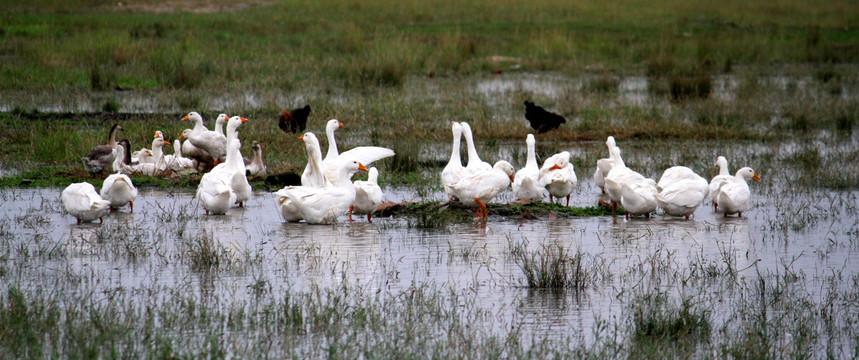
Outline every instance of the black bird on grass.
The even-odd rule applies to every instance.
[[[311,111],[310,105],[307,105],[302,108],[297,108],[290,111],[286,110],[280,115],[278,127],[285,132],[297,133],[302,132],[305,130],[308,117]]]
[[[565,118],[557,114],[547,111],[541,107],[534,104],[533,102],[525,101],[525,118],[530,122],[530,126],[540,134],[556,129],[562,124],[566,122]]]

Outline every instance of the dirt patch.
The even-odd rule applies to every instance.
[[[216,1],[194,0],[188,0],[184,1],[166,1],[162,2],[136,1],[120,1],[110,6],[118,10],[132,12],[165,13],[183,12],[200,13],[210,13],[234,11],[256,6],[267,5],[271,1]]]

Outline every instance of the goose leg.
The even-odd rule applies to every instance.
[[[567,195],[566,198],[566,206],[569,207],[570,199],[570,195]]]
[[[742,215],[742,212],[738,212],[738,217],[740,218],[744,217]]]
[[[479,218],[488,216],[488,211],[486,206],[479,198],[475,197],[474,199],[477,204],[479,205],[480,209],[479,208],[480,211],[477,217]]]
[[[130,213],[133,213],[133,208],[134,206],[133,201],[131,201],[129,202],[130,208]]]
[[[99,217],[99,223],[102,224],[103,224],[103,217]]]
[[[371,213],[367,215],[367,219],[369,223],[372,223],[372,213]]]
[[[353,212],[353,206],[350,206],[349,211],[349,221],[352,222],[353,220],[352,216]]]
[[[615,201],[613,200],[611,200],[611,202],[612,214],[616,216],[616,211],[617,205]]]

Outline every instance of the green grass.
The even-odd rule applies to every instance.
[[[859,59],[859,39],[855,26],[859,11],[841,0],[813,4],[797,1],[747,3],[741,2],[672,1],[658,5],[629,0],[609,5],[546,0],[525,5],[514,1],[466,1],[433,3],[384,1],[362,4],[334,0],[260,3],[245,7],[233,7],[239,2],[219,1],[227,11],[188,12],[180,3],[159,1],[121,8],[111,2],[93,1],[63,2],[53,0],[23,3],[5,1],[0,52],[9,57],[0,66],[0,83],[4,89],[72,88],[102,90],[116,87],[190,89],[200,88],[247,87],[299,88],[322,83],[328,88],[349,87],[401,86],[408,75],[459,76],[506,66],[492,59],[493,55],[516,59],[517,71],[559,71],[574,74],[594,65],[619,73],[649,73],[656,76],[693,72],[717,73],[739,64],[766,66],[773,63],[851,63]]]

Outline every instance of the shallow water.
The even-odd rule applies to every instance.
[[[274,293],[332,288],[345,281],[356,286],[396,291],[417,283],[436,284],[475,294],[481,308],[490,309],[500,321],[522,326],[523,333],[551,337],[557,334],[580,333],[588,340],[596,321],[623,315],[623,294],[641,285],[643,272],[674,269],[682,273],[701,265],[731,263],[741,277],[757,273],[789,271],[805,274],[807,292],[819,295],[825,277],[837,272],[847,278],[859,275],[857,193],[816,190],[805,197],[786,197],[776,192],[762,192],[753,185],[754,207],[744,218],[726,217],[714,213],[708,203],[698,208],[691,220],[662,217],[626,220],[621,217],[560,218],[549,216],[534,221],[491,217],[487,223],[454,224],[439,230],[411,229],[403,218],[375,218],[371,225],[360,215],[350,224],[343,215],[338,224],[325,226],[281,222],[271,193],[257,191],[244,209],[234,208],[225,216],[205,216],[191,192],[142,189],[131,215],[127,208],[104,217],[104,224],[76,224],[74,218],[62,213],[58,189],[4,189],[0,212],[3,221],[2,266],[7,270],[2,290],[12,285],[24,288],[49,287],[67,277],[83,278],[87,290],[101,297],[118,288],[141,294],[158,287],[180,288],[203,297],[218,293],[224,302],[243,301],[253,296],[247,288],[263,278]],[[519,243],[532,250],[553,243],[585,254],[585,262],[603,264],[601,273],[609,274],[578,296],[529,290],[509,249]],[[222,245],[234,265],[218,277],[203,276],[188,266],[183,240],[204,234]],[[797,206],[796,216],[812,216],[813,222],[798,229],[774,227],[786,206]],[[600,195],[589,178],[580,173],[580,184],[573,202],[579,206],[594,204]],[[388,200],[419,200],[410,189],[387,189]],[[646,285],[680,292],[676,280],[667,279]],[[723,311],[713,311],[717,324],[737,303],[726,300]],[[698,289],[722,296],[721,289]],[[817,215],[818,210],[827,211],[836,207],[841,211]],[[444,194],[434,193],[426,198],[442,199]],[[143,246],[133,257],[133,246]],[[498,200],[512,198],[509,192]]]

